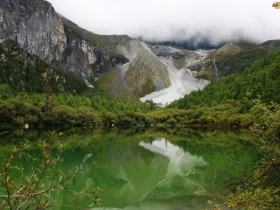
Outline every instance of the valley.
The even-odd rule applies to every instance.
[[[86,30],[58,12],[48,0],[0,0],[0,209],[53,209],[85,208],[90,209],[189,209],[194,210],[203,208],[220,209],[279,209],[280,203],[279,185],[280,145],[280,39],[261,41],[245,36],[242,32],[234,30],[230,40],[220,38],[227,26],[218,30],[195,31],[178,30],[174,39],[162,40],[163,30],[157,31],[158,39],[145,40],[145,36],[113,35],[102,35]],[[105,23],[106,19],[93,19],[91,24]],[[138,26],[149,36],[149,32]],[[180,23],[188,20],[181,18]]]

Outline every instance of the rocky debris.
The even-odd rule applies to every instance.
[[[204,88],[207,85],[209,81],[206,80],[202,80],[202,77],[198,79],[193,74],[189,68],[190,65],[194,66],[196,65],[200,65],[201,61],[210,53],[210,51],[200,50],[195,51],[191,51],[187,50],[174,48],[169,46],[151,46],[150,44],[151,51],[156,54],[161,61],[167,66],[170,85],[166,88],[150,93],[139,99],[143,102],[146,101],[152,101],[160,106],[164,106],[176,100],[193,91]]]
[[[153,53],[159,57],[161,56],[164,57],[173,57],[175,59],[181,59],[186,57],[187,56],[178,49],[171,47],[167,46],[153,45],[149,45],[150,48]]]
[[[214,66],[213,67],[213,62],[210,60],[206,60],[208,61],[193,64],[187,67],[192,71],[200,72],[207,68],[213,68]]]
[[[182,53],[177,52],[173,53],[166,52],[162,52],[158,54],[157,55],[157,56],[170,57],[175,58],[173,59],[178,59],[185,58],[185,55]]]

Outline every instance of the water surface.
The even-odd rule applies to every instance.
[[[100,205],[94,208],[99,209],[117,209],[140,210],[144,209],[163,210],[188,209],[192,210],[208,208],[207,201],[211,199],[218,193],[223,191],[227,181],[234,177],[240,177],[246,165],[253,163],[256,158],[257,148],[254,144],[254,138],[240,133],[192,132],[168,133],[148,132],[129,134],[104,132],[66,135],[61,141],[66,144],[66,148],[62,154],[62,162],[60,166],[66,175],[78,165],[82,165],[83,171],[75,178],[75,186],[76,190],[92,189],[98,186],[102,190],[97,193],[101,200]],[[88,208],[89,202],[82,198],[71,198],[60,193],[54,198],[65,204]]]

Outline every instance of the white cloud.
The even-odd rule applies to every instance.
[[[272,39],[280,39],[280,11],[272,8],[273,0],[66,0],[49,0],[58,12],[82,27],[93,32],[101,34],[127,34],[134,37],[142,37],[148,40],[166,41],[169,40],[186,40],[194,36],[210,39],[214,43],[234,39],[249,39],[253,41],[260,42]]]

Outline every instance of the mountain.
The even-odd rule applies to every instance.
[[[143,95],[151,91],[157,90],[166,87],[170,84],[167,73],[167,67],[162,64],[150,51],[142,42],[133,39],[127,36],[105,36],[94,34],[78,27],[77,25],[66,19],[61,17],[56,13],[51,4],[43,0],[10,0],[8,1],[1,1],[0,10],[0,28],[1,26],[0,39],[1,42],[8,39],[13,40],[29,54],[33,54],[38,56],[45,61],[50,64],[53,68],[60,69],[75,76],[82,81],[89,87],[94,87],[95,81],[107,72],[116,70],[121,71],[122,75],[119,75],[112,87],[114,90],[119,87],[124,89],[124,95]],[[107,81],[108,76],[104,76],[103,80]],[[109,83],[114,83],[109,76]]]
[[[190,42],[179,43],[149,44],[125,35],[113,35],[107,36],[95,34],[85,30],[64,17],[58,15],[50,3],[43,0],[1,0],[0,9],[0,42],[4,43],[8,40],[12,40],[19,48],[14,47],[9,49],[16,49],[14,53],[19,51],[23,54],[15,59],[25,64],[34,62],[35,57],[41,60],[52,67],[53,71],[62,78],[71,77],[71,79],[65,79],[64,85],[53,82],[56,87],[72,87],[67,83],[83,84],[79,90],[75,87],[72,92],[81,92],[85,85],[90,88],[99,90],[100,89],[108,95],[115,98],[146,101],[151,100],[157,103],[166,104],[180,98],[194,90],[201,89],[211,81],[231,74],[243,72],[246,67],[255,60],[261,57],[268,52],[279,47],[274,41],[268,42],[261,45],[257,45],[244,42],[236,43],[228,43],[213,50],[206,40],[202,44],[211,50],[186,49],[186,46],[192,46]],[[20,75],[28,75],[27,68],[22,68],[18,70],[8,68],[5,59],[0,59],[2,83],[12,84],[16,81],[22,88],[14,86],[16,90],[34,91],[38,89],[24,87],[33,87],[35,83],[41,84],[43,80],[43,75],[47,68],[42,65],[35,73],[37,79],[29,80]],[[8,53],[4,50],[0,56],[4,56]],[[10,74],[14,74],[14,79],[10,79]],[[60,88],[60,91],[65,90],[69,88]],[[12,55],[13,51],[8,52]]]

